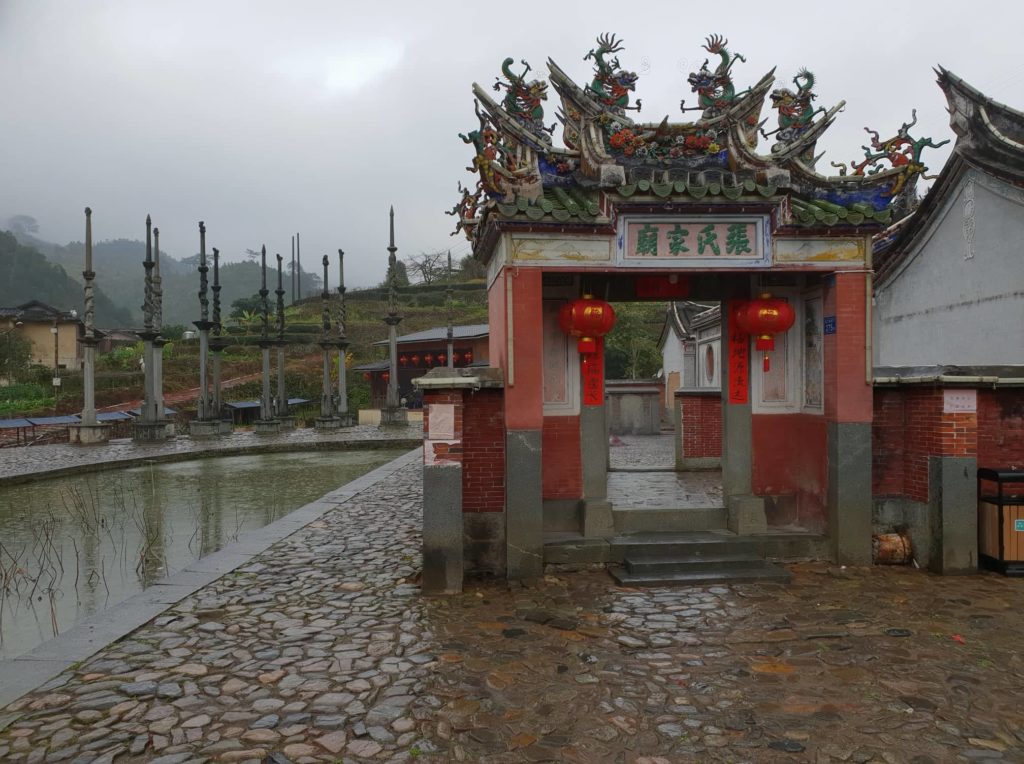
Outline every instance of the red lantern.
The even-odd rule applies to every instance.
[[[582,298],[565,304],[560,311],[559,320],[561,328],[565,333],[578,338],[578,352],[585,354],[597,352],[597,339],[610,332],[615,322],[614,308],[609,304],[586,293]]]
[[[473,354],[472,350],[468,350],[463,353],[464,364],[468,365],[471,364],[473,360]]]
[[[453,351],[452,357],[453,365],[458,365],[461,359],[461,355],[458,351]]]
[[[400,364],[404,367],[408,365],[408,363],[409,359],[407,355],[403,354],[404,355],[400,355],[398,359]]]
[[[420,356],[417,354],[413,354],[410,359],[411,365],[415,367],[419,366],[420,360]]]
[[[390,373],[386,371],[382,373],[382,379],[384,382],[388,382],[390,377]]]
[[[438,353],[437,358],[438,364],[442,366],[446,365],[447,359],[447,354],[443,353]]]
[[[430,367],[434,359],[434,355],[430,353],[426,353],[423,358],[425,366]]]
[[[763,293],[759,299],[750,301],[742,305],[737,309],[734,317],[738,325],[742,330],[755,337],[755,349],[764,352],[763,370],[767,373],[770,369],[769,352],[775,350],[774,334],[789,331],[795,320],[795,312],[786,300],[772,297],[769,293]]]
[[[364,381],[368,381],[372,378],[370,372],[364,372],[362,376],[363,376]]]

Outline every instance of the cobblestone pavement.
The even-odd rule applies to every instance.
[[[716,470],[677,472],[673,471],[655,472],[609,472],[607,478],[607,499],[617,509],[675,509],[724,507],[721,470]]]
[[[190,454],[235,453],[262,450],[283,450],[307,448],[316,444],[335,445],[346,442],[377,440],[422,440],[422,428],[418,423],[409,427],[381,429],[375,426],[363,425],[329,431],[319,432],[312,428],[302,428],[274,435],[258,435],[251,431],[237,431],[229,435],[210,438],[193,438],[183,435],[158,443],[136,443],[130,439],[116,439],[107,444],[84,446],[60,444],[7,448],[0,451],[0,481],[115,462],[127,462],[164,457],[186,457]]]
[[[0,761],[33,762],[187,761],[318,762],[421,761],[517,762],[540,761],[663,764],[678,762],[881,762],[1024,761],[1024,672],[1020,634],[1024,620],[1024,582],[990,575],[942,579],[907,568],[838,569],[819,564],[794,566],[794,583],[637,590],[619,587],[602,571],[557,572],[526,588],[474,582],[457,598],[423,600],[415,582],[419,558],[420,470],[415,464],[348,500],[240,569],[175,605],[147,625],[0,712]]]
[[[632,435],[610,436],[609,461],[612,469],[675,469],[674,433],[664,432],[657,435]]]

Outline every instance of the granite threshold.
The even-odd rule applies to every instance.
[[[422,445],[326,494],[267,525],[241,534],[238,540],[209,555],[199,559],[121,602],[91,615],[66,631],[19,656],[0,661],[0,710],[137,629],[187,597],[246,564],[278,542],[309,525],[339,505],[372,488],[403,468],[422,459]],[[381,446],[401,447],[400,440],[382,441]]]

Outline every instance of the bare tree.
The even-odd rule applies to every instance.
[[[428,285],[439,281],[443,281],[447,272],[447,251],[432,253],[424,253],[408,256],[404,259],[409,273],[417,282]]]

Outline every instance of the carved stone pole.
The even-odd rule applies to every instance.
[[[166,439],[166,427],[159,421],[157,404],[156,381],[157,364],[155,359],[154,342],[158,336],[158,331],[155,326],[155,309],[153,281],[153,272],[155,265],[153,254],[153,242],[151,217],[147,214],[146,223],[146,251],[144,263],[145,272],[143,313],[144,327],[140,335],[143,340],[144,395],[139,418],[134,427],[134,439],[143,442],[159,441]]]
[[[262,392],[260,404],[260,418],[256,423],[255,429],[257,433],[277,433],[280,429],[279,422],[274,419],[271,397],[270,366],[270,347],[275,343],[269,336],[269,308],[268,297],[269,293],[266,282],[266,246],[261,248],[261,288],[259,292],[261,300],[261,336],[258,344],[261,349],[262,361]]]
[[[154,309],[153,318],[153,328],[157,335],[153,340],[154,352],[154,371],[155,415],[158,422],[165,423],[165,409],[163,385],[163,349],[167,340],[160,335],[162,331],[162,280],[160,266],[159,229],[154,227],[153,231],[154,247],[154,263],[152,287]]]
[[[95,406],[95,356],[97,341],[94,326],[94,289],[93,282],[95,275],[92,265],[92,243],[91,208],[85,207],[86,221],[84,287],[84,336],[81,341],[83,347],[84,363],[83,376],[84,398],[80,424],[69,427],[69,442],[79,444],[85,444],[105,442],[109,441],[109,427],[97,422]]]
[[[334,344],[330,334],[330,316],[328,274],[329,260],[325,254],[322,258],[323,278],[321,297],[321,320],[322,328],[320,340],[320,344],[322,351],[322,387],[320,416],[316,421],[316,429],[336,429],[340,422],[334,415],[334,408],[332,398],[332,387],[330,378],[331,356],[331,351]]]
[[[387,314],[383,320],[388,327],[389,353],[389,376],[385,407],[381,417],[381,426],[405,426],[407,422],[407,412],[400,404],[399,396],[398,375],[397,327],[404,317],[398,312],[397,299],[397,263],[394,233],[394,210],[392,205],[390,212],[390,231],[388,251],[388,291]]]
[[[219,248],[213,247],[213,284],[211,289],[213,293],[212,324],[213,335],[210,342],[210,349],[212,353],[212,381],[211,420],[218,422],[218,431],[222,434],[229,434],[232,430],[232,421],[222,419],[223,404],[222,399],[222,385],[221,372],[222,352],[227,343],[222,336],[221,308],[220,299],[221,286],[219,280]]]
[[[190,434],[197,437],[217,435],[220,431],[219,421],[210,399],[208,375],[209,339],[210,330],[213,324],[209,319],[208,280],[207,276],[209,269],[206,256],[206,230],[204,221],[198,223],[200,238],[200,259],[198,267],[200,286],[198,294],[200,305],[200,320],[193,322],[199,333],[199,395],[197,403],[197,417],[190,425]]]
[[[344,251],[339,248],[339,284],[337,288],[339,296],[339,302],[338,317],[336,323],[337,332],[338,364],[338,398],[336,411],[341,427],[353,425],[352,417],[348,410],[346,357],[349,344],[346,327],[347,319],[345,300],[346,288],[344,284]]]
[[[286,346],[285,333],[285,312],[283,280],[283,258],[280,254],[276,254],[277,268],[276,310],[277,346],[277,404],[275,416],[281,423],[281,429],[293,429],[295,425],[295,419],[289,415],[289,407],[285,381],[285,350]]]
[[[451,253],[449,249],[447,259],[447,276],[446,299],[447,323],[447,362],[446,366],[451,371],[454,367],[454,346],[452,286],[452,264]]]

